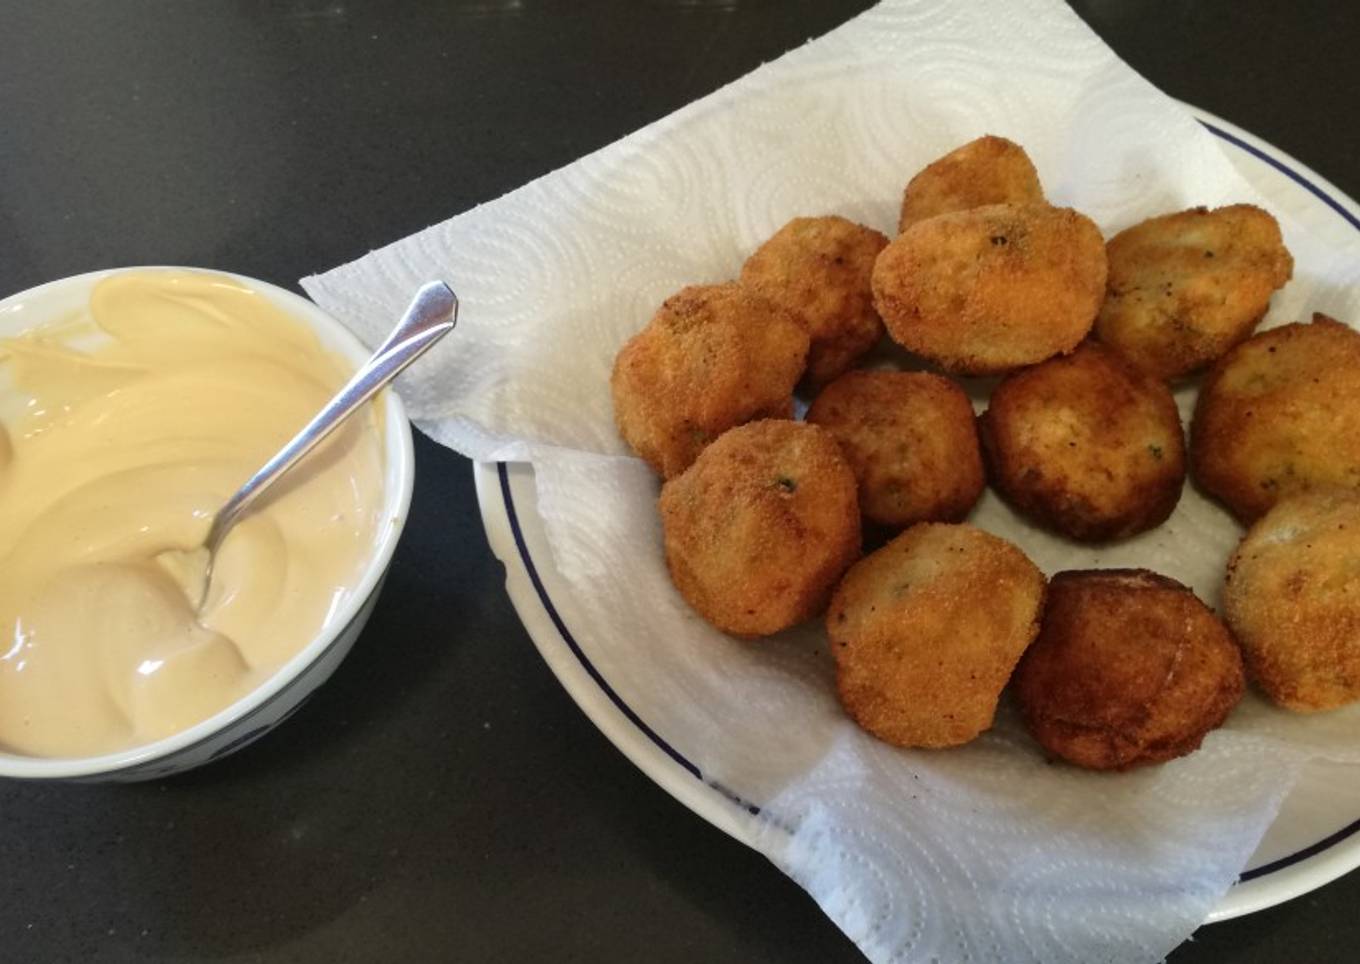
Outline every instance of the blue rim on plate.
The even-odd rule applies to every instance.
[[[509,463],[495,462],[500,494],[516,551],[540,604],[559,636],[581,668],[622,716],[657,749],[700,784],[714,791],[752,817],[779,824],[772,814],[717,782],[705,777],[701,767],[682,753],[647,723],[637,711],[623,699],[585,653],[570,631],[549,594],[531,554],[521,525],[510,482]],[[1324,204],[1356,231],[1360,231],[1360,218],[1339,201],[1330,190],[1318,184],[1319,178],[1311,177],[1228,129],[1231,125],[1217,118],[1205,119],[1205,112],[1187,106],[1202,126],[1219,139],[1245,152],[1285,176]],[[1360,832],[1360,818],[1314,842],[1282,857],[1242,872],[1235,883],[1240,884],[1262,879],[1324,853]],[[1276,903],[1271,900],[1210,919],[1223,919]]]

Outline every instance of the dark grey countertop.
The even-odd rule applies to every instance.
[[[589,723],[548,672],[511,609],[480,527],[469,464],[420,438],[418,484],[409,525],[379,608],[349,659],[294,719],[256,745],[205,770],[137,787],[0,783],[0,849],[7,873],[0,908],[0,961],[714,961],[856,961],[859,955],[799,888],[763,859],[704,823],[637,772]],[[168,263],[219,267],[287,285],[520,185],[703,95],[868,6],[815,0],[356,3],[339,0],[110,3],[0,1],[0,294],[103,266]],[[1360,87],[1350,61],[1360,30],[1357,5],[1083,0],[1077,9],[1127,61],[1166,91],[1246,127],[1360,197]],[[1176,963],[1352,960],[1360,939],[1360,873],[1268,911],[1203,929],[1171,957]]]

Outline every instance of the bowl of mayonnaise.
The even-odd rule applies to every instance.
[[[410,425],[396,394],[385,391],[292,470],[228,535],[217,555],[205,598],[168,561],[202,545],[213,515],[236,489],[320,409],[370,354],[354,336],[310,302],[286,290],[241,276],[186,268],[150,267],[95,272],[52,282],[0,301],[0,777],[137,781],[184,770],[224,756],[263,735],[295,711],[349,651],[373,608],[408,511],[414,476]]]

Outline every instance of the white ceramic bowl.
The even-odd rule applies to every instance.
[[[256,689],[211,717],[172,736],[111,754],[72,758],[39,758],[0,752],[0,777],[94,781],[139,781],[183,771],[220,758],[256,740],[287,718],[329,677],[353,645],[374,606],[408,513],[414,478],[414,460],[409,421],[396,394],[387,391],[383,408],[384,460],[383,521],[355,592],[332,616],[321,632]],[[0,301],[0,336],[8,336],[85,307],[93,286],[103,278],[126,271],[191,270],[201,269],[150,267],[98,271],[48,283]],[[308,325],[327,348],[359,367],[370,353],[350,332],[308,300],[274,285],[226,272],[211,271],[253,288]]]

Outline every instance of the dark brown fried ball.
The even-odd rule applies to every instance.
[[[1198,484],[1221,501],[1243,522],[1250,523],[1286,495],[1325,485],[1360,489],[1360,333],[1318,313],[1311,324],[1289,324],[1257,334],[1224,357],[1207,377],[1198,397],[1191,433],[1191,471]]]
[[[756,250],[742,268],[741,280],[786,308],[804,323],[812,339],[807,364],[808,381],[818,388],[846,371],[881,338],[884,327],[873,305],[870,280],[875,260],[887,243],[887,237],[876,231],[837,216],[793,219]]]
[[[761,417],[791,418],[793,391],[804,370],[810,340],[804,328],[788,311],[762,295],[735,282],[717,285],[687,287],[666,300],[646,328],[624,345],[615,360],[611,383],[616,423],[624,440],[665,479],[684,471],[710,442],[732,427]]]
[[[1023,204],[1044,202],[1044,197],[1036,169],[1023,148],[1009,139],[986,134],[935,160],[910,180],[904,193],[899,224],[900,233],[916,222],[942,214],[995,204],[1012,203]]]
[[[1360,494],[1350,490],[1319,490],[1284,498],[1254,524],[1229,561],[1224,597],[1225,615],[1242,648],[1250,675],[1271,700],[1294,711],[1327,710],[1360,699]]]
[[[674,584],[693,608],[716,628],[741,636],[770,635],[821,613],[834,584],[860,553],[860,522],[853,474],[831,435],[815,426],[785,420],[763,420],[732,429],[703,451],[690,468],[663,485],[660,501],[667,564]]]
[[[1264,316],[1272,294],[1291,278],[1293,262],[1275,218],[1253,205],[1240,204],[1211,210],[1201,207],[1149,219],[1115,235],[1107,245],[1109,266],[1108,293],[1094,326],[1097,336],[1144,370],[1159,378],[1170,379],[1205,368],[1249,335]]]
[[[832,432],[858,480],[860,508],[865,518],[880,525],[901,528],[923,521],[958,521],[967,515],[982,493],[984,481],[975,421],[970,401],[960,388],[945,377],[924,372],[851,371],[820,392],[807,413],[807,420]]]
[[[912,527],[852,567],[835,591],[826,619],[837,667],[838,694],[844,708],[857,724],[880,739],[899,746],[944,747],[967,743],[992,725],[998,699],[1019,657],[1036,635],[1044,596],[1044,576],[1016,546],[968,524],[923,523]]]
[[[1244,693],[1242,657],[1227,628],[1190,590],[1172,579],[1144,570],[1093,570],[1061,572],[1052,578],[1041,631],[1016,668],[1015,693],[1029,731],[1049,753],[1085,768],[1120,770],[1169,760],[1197,749],[1208,732],[1220,725]]]
[[[1076,211],[1040,205],[993,205],[939,216],[914,224],[886,248],[876,262],[872,282],[876,305],[891,337],[903,346],[953,373],[984,374],[1003,372],[1070,351],[1088,334],[1105,291],[1106,268],[1104,244],[1096,224]]]
[[[1177,407],[1165,384],[1138,371],[1105,347],[1087,341],[1069,356],[1056,358],[1007,377],[994,392],[979,425],[990,479],[999,492],[1022,513],[1075,540],[1096,541],[1122,538],[1157,526],[1169,516],[1179,499],[1185,475],[1185,444]]]

